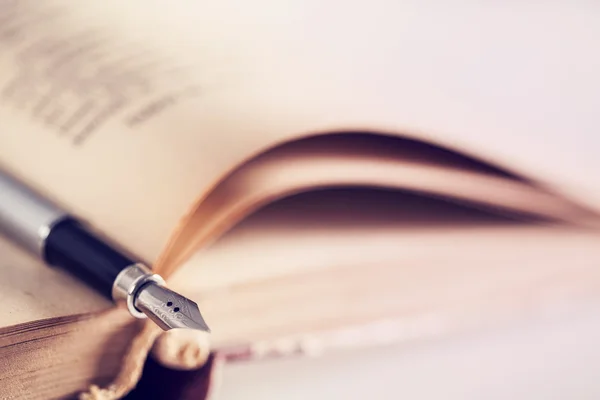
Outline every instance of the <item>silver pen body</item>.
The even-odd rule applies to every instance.
[[[68,216],[67,212],[57,205],[36,193],[14,178],[4,173],[0,173],[0,230],[13,241],[31,253],[43,258],[44,243],[53,225],[57,222]]]

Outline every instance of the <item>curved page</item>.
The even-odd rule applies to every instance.
[[[410,190],[459,201],[469,201],[499,213],[518,213],[571,222],[580,221],[591,215],[588,211],[542,188],[520,180],[483,172],[475,168],[467,168],[459,164],[445,163],[414,153],[406,157],[390,150],[390,142],[384,140],[380,143],[377,137],[357,137],[351,134],[346,136],[316,138],[290,144],[270,151],[250,161],[229,175],[212,191],[195,206],[181,222],[180,228],[173,236],[163,256],[155,266],[159,272],[167,276],[201,246],[205,246],[245,217],[262,206],[281,198],[300,192],[330,187],[360,186]]]

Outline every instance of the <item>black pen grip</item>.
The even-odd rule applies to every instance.
[[[44,256],[47,263],[51,265],[63,268],[96,288],[108,298],[112,300],[112,287],[117,275],[126,267],[135,263],[124,255],[92,233],[76,220],[71,218],[67,218],[55,224],[50,231],[45,241],[44,250]]]

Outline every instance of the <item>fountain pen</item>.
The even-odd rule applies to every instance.
[[[0,231],[11,240],[48,265],[63,268],[97,290],[106,297],[117,303],[125,303],[130,314],[137,318],[149,318],[164,330],[179,328],[196,329],[210,331],[196,303],[167,288],[164,280],[143,264],[119,249],[55,203],[45,198],[13,177],[0,170]]]

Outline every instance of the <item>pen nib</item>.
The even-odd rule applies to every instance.
[[[209,328],[204,320],[196,303],[181,295],[163,286],[153,283],[149,283],[142,287],[139,291],[135,299],[134,305],[164,330],[179,328],[195,329],[210,332]]]

